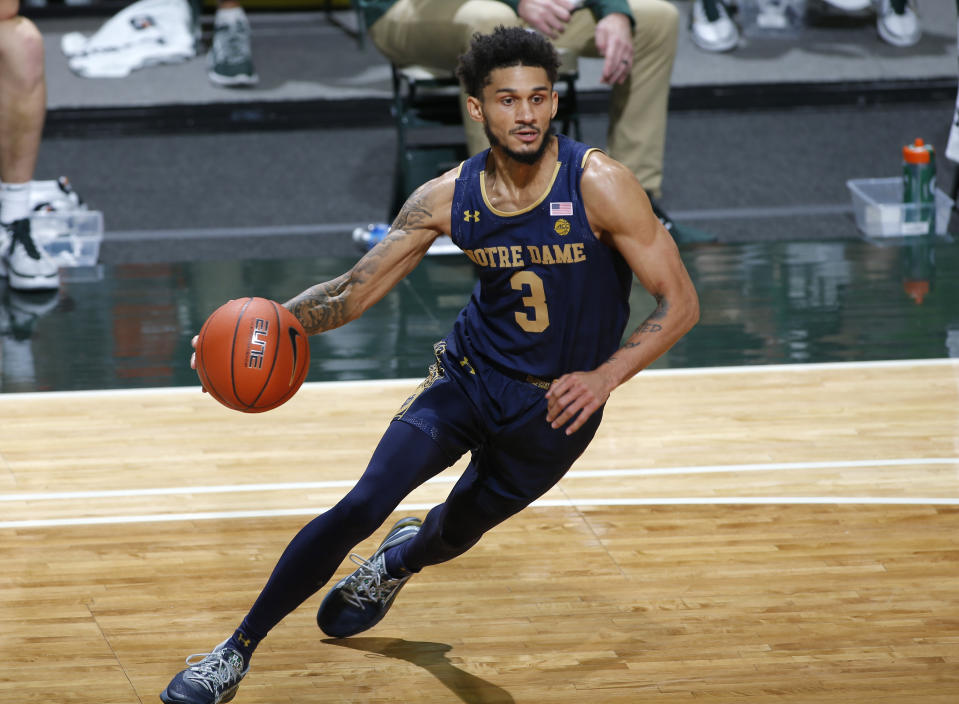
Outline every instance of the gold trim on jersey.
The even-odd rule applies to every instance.
[[[601,149],[593,147],[586,150],[581,161],[581,168],[585,168],[588,161],[591,155],[595,152],[605,154],[605,152]]]
[[[562,163],[557,161],[549,183],[542,195],[533,203],[526,208],[516,211],[509,212],[505,211],[500,211],[491,204],[487,194],[485,179],[485,169],[481,171],[479,175],[482,197],[486,205],[491,212],[502,217],[510,217],[520,215],[528,212],[532,210],[542,203],[549,195],[552,189],[561,167]]]

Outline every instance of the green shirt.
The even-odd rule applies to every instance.
[[[629,19],[632,26],[636,25],[630,10],[627,0],[585,0],[583,6],[591,11],[597,21],[610,14],[619,13],[626,15]],[[371,26],[398,0],[359,0],[358,4],[364,15],[365,22],[367,27]],[[510,6],[514,11],[518,11],[519,0],[498,0]]]

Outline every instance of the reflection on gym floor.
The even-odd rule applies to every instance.
[[[959,357],[959,245],[947,239],[922,237],[878,243],[861,240],[687,245],[681,249],[702,301],[702,321],[655,367],[689,367],[922,358]],[[163,264],[102,266],[88,271],[66,270],[60,292],[24,293],[5,290],[0,301],[0,333],[2,337],[2,390],[7,392],[199,385],[189,365],[190,340],[210,312],[229,299],[254,294],[284,301],[310,285],[342,273],[355,261],[347,257],[314,259],[184,262]],[[410,276],[359,321],[311,340],[312,362],[308,381],[420,377],[427,371],[433,342],[445,334],[476,282],[470,261],[459,255],[428,257]],[[631,331],[652,309],[652,301],[639,286],[633,288]]]

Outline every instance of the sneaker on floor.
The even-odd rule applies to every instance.
[[[34,241],[42,248],[62,236],[69,235],[70,229],[63,218],[47,216],[54,214],[68,214],[88,211],[88,207],[81,196],[72,188],[69,179],[62,176],[55,180],[33,181],[31,185],[31,209],[36,216],[31,221],[31,230]]]
[[[917,44],[921,37],[921,27],[915,7],[914,0],[908,0],[902,13],[897,13],[892,6],[891,0],[881,0],[877,18],[877,27],[879,35],[885,42],[898,47],[908,47]]]
[[[666,230],[676,238],[677,233],[676,225],[669,215],[664,211],[662,207],[652,195],[647,192],[651,208],[654,214],[659,220]]]
[[[317,613],[317,622],[321,630],[331,637],[342,638],[351,636],[371,628],[384,617],[402,587],[412,575],[396,578],[386,571],[384,554],[386,550],[413,538],[422,526],[422,521],[414,516],[400,520],[396,523],[371,558],[367,560],[353,553],[349,558],[360,567],[336,584],[325,597]]]
[[[734,49],[739,43],[740,33],[737,25],[733,22],[725,5],[721,0],[694,0],[690,17],[690,32],[692,40],[698,47],[706,51],[715,52],[722,52]]]
[[[237,12],[231,12],[227,19],[223,19],[220,12],[215,18],[212,46],[208,55],[208,78],[215,84],[227,87],[253,86],[259,81],[255,71],[252,56],[250,23],[240,8],[234,8]]]
[[[186,660],[188,668],[177,673],[160,695],[160,699],[167,704],[224,704],[234,698],[241,680],[249,670],[249,666],[244,667],[243,657],[234,649],[225,647],[227,640],[214,648],[213,652],[191,655]]]
[[[31,232],[31,222],[29,218],[24,218],[7,225],[0,225],[5,232],[0,244],[3,248],[2,264],[9,281],[9,287],[14,290],[26,291],[51,290],[58,289],[60,284],[58,266],[48,254],[36,242]]]
[[[74,190],[71,183],[67,177],[61,176],[56,179],[31,182],[31,196],[30,201],[31,209],[37,211],[43,210],[47,211],[66,212],[78,210],[87,210],[88,208],[82,197]]]
[[[844,12],[858,12],[868,9],[872,4],[873,0],[822,0],[827,4],[835,8]]]
[[[685,244],[697,242],[714,242],[718,239],[714,234],[685,225],[681,225],[671,218],[653,196],[647,193],[652,210],[663,226],[669,233],[677,244]]]

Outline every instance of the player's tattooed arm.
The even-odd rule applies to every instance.
[[[351,295],[364,284],[374,280],[380,271],[390,266],[392,251],[396,246],[403,235],[392,230],[377,246],[372,249],[348,272],[332,280],[314,285],[291,300],[284,304],[299,320],[308,334],[316,334],[342,326],[357,317],[357,306],[351,300]]]
[[[354,267],[349,274],[354,284],[363,284],[377,277],[385,266],[394,266],[396,256],[403,256],[402,248],[409,247],[409,243],[405,241],[410,232],[429,226],[432,221],[432,206],[429,200],[429,184],[424,184],[415,191],[404,204],[383,240],[370,250]]]
[[[426,184],[417,189],[407,200],[394,220],[391,227],[392,230],[406,230],[421,227],[432,222],[433,218],[432,206],[429,201],[428,195],[429,190]]]
[[[338,327],[348,322],[345,315],[346,307],[345,301],[342,296],[348,284],[348,275],[344,274],[330,281],[318,284],[311,287],[284,304],[301,323],[308,334],[314,334]]]
[[[662,324],[654,321],[662,319],[666,316],[669,308],[668,300],[662,295],[656,295],[657,305],[653,312],[646,319],[630,336],[619,349],[623,350],[638,347],[643,343],[643,339],[648,335],[653,335],[663,330]],[[608,359],[614,362],[617,358],[615,354]]]
[[[309,334],[320,333],[343,325],[357,318],[378,301],[415,268],[437,236],[446,231],[449,218],[436,217],[434,213],[449,212],[455,178],[445,175],[426,183],[415,191],[404,204],[384,239],[368,251],[349,271],[334,279],[313,286],[284,304],[300,321]]]

